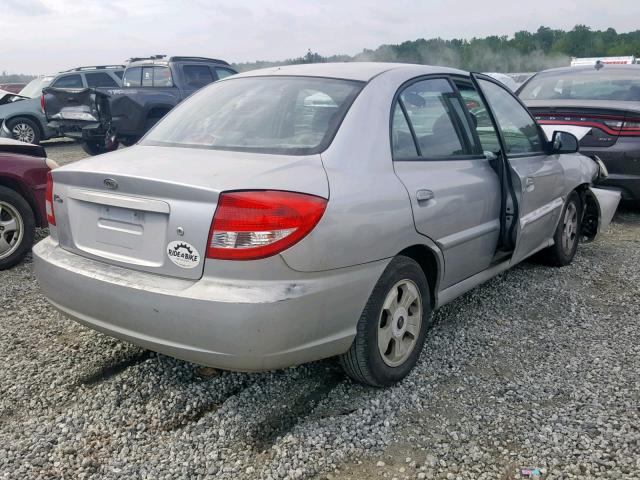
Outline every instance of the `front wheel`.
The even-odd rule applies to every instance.
[[[378,281],[366,305],[358,322],[356,335],[349,351],[340,357],[340,363],[347,374],[356,381],[373,386],[379,387],[391,385],[401,380],[410,372],[417,362],[421,352],[431,317],[431,309],[428,282],[419,264],[412,259],[404,256],[397,256],[389,264]]]
[[[569,196],[563,207],[558,225],[554,234],[554,244],[541,252],[538,257],[545,264],[559,267],[569,265],[575,256],[579,244],[581,227],[582,213],[582,203],[580,197],[577,192],[573,191]]]
[[[35,220],[33,212],[29,204],[23,197],[13,190],[0,186],[0,270],[5,270],[19,263],[32,247],[35,235]]]

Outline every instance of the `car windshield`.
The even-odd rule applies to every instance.
[[[19,95],[30,98],[35,98],[40,97],[43,88],[47,87],[53,79],[53,77],[40,77],[29,82],[19,93]]]
[[[611,69],[606,67],[600,70],[594,69],[569,71],[565,70],[552,72],[544,72],[535,76],[524,86],[519,95],[522,100],[594,100],[617,101],[640,101],[640,69]]]
[[[329,145],[349,107],[364,84],[360,82],[326,78],[274,76],[262,77],[233,78],[211,84],[176,108],[161,121],[142,141],[142,145],[160,145],[299,155],[318,153]]]

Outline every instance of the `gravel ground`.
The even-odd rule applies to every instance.
[[[0,371],[0,478],[176,479],[181,478],[252,479],[367,479],[371,478],[516,479],[524,467],[539,467],[543,478],[583,478],[640,479],[640,272],[640,212],[624,209],[616,218],[609,234],[592,244],[581,245],[575,263],[560,270],[527,263],[497,277],[438,311],[418,367],[402,384],[387,390],[371,389],[348,381],[330,360],[272,373],[242,374],[217,371],[142,350],[80,326],[56,313],[39,293],[30,259],[10,271],[0,272],[0,351],[5,365]],[[56,144],[48,147],[50,157],[59,160],[83,157],[76,145]]]

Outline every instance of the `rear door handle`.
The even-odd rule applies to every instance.
[[[416,192],[416,198],[419,203],[422,202],[426,202],[430,200],[434,199],[434,195],[433,191],[426,189],[421,189]]]

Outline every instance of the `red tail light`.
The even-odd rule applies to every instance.
[[[55,226],[56,224],[55,215],[53,205],[53,183],[52,174],[50,170],[47,174],[46,192],[45,195],[46,208],[47,220],[49,224]]]
[[[325,211],[327,200],[318,196],[284,191],[243,191],[222,193],[211,225],[206,258],[233,260],[252,260],[272,256],[292,246],[306,236],[317,224]]]
[[[42,113],[45,114],[45,95],[43,94],[41,94],[40,102],[41,108]]]

